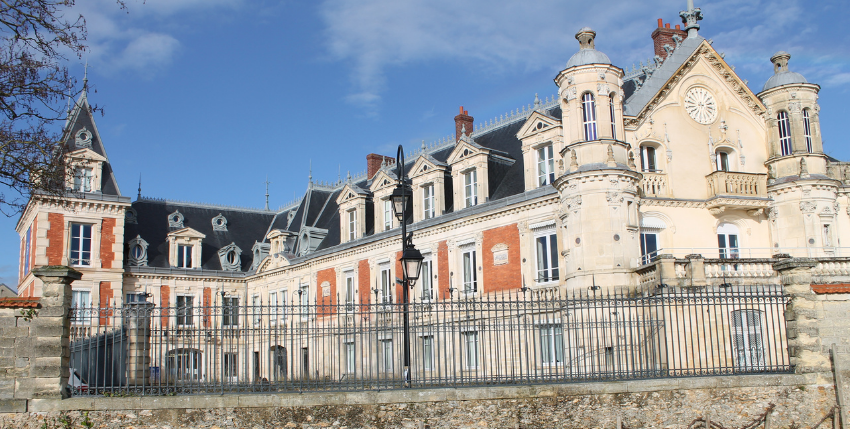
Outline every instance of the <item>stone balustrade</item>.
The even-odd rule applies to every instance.
[[[767,174],[716,171],[706,176],[708,186],[709,198],[720,196],[767,197],[766,188]]]
[[[645,197],[670,197],[667,175],[663,173],[643,172],[643,178],[640,183],[640,186]]]

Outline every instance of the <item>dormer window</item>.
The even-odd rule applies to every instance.
[[[128,262],[130,266],[147,266],[147,251],[148,243],[138,235],[128,243],[129,247],[129,255]]]
[[[229,244],[218,251],[218,253],[222,270],[229,271],[241,271],[241,258],[242,250],[234,243]]]
[[[183,268],[191,268],[193,267],[192,263],[193,245],[178,245],[177,252],[177,262],[176,267]]]
[[[792,154],[792,150],[791,129],[789,116],[786,111],[780,111],[777,117],[778,124],[781,154],[783,156],[790,155]]]
[[[86,167],[77,167],[74,172],[73,191],[80,192],[92,192],[92,187],[93,173],[92,168]]]
[[[102,174],[102,167],[106,159],[89,148],[82,148],[66,154],[66,188],[75,192],[83,192],[88,193],[101,191],[100,186]]]
[[[552,184],[555,178],[554,168],[553,145],[547,145],[537,149],[537,166],[538,186],[542,186]]]
[[[430,219],[435,216],[434,211],[434,183],[428,184],[422,187],[423,197],[423,219]]]
[[[389,199],[382,200],[383,212],[383,219],[384,231],[388,231],[388,230],[392,229],[393,225],[392,221],[394,217],[393,209],[392,205],[392,201],[393,200]]]
[[[348,220],[348,231],[349,241],[355,240],[357,237],[357,211],[358,210],[354,209],[347,212]]]
[[[477,188],[478,184],[477,177],[477,171],[474,169],[464,173],[464,195],[465,207],[472,207],[478,203],[478,195]]]
[[[167,238],[169,245],[169,262],[172,267],[185,268],[201,268],[201,259],[202,241],[206,236],[199,232],[191,228],[184,228],[182,229],[173,231],[168,234]]]
[[[339,220],[340,240],[343,242],[349,242],[360,238],[369,230],[373,228],[376,231],[381,231],[383,224],[378,224],[379,215],[370,218],[371,224],[367,224],[366,216],[367,212],[367,205],[371,205],[371,194],[354,184],[349,183],[345,186],[336,200],[339,207]],[[320,235],[311,245],[312,249],[316,249],[321,241],[320,238],[324,238],[327,231],[323,230]],[[376,209],[370,212],[381,214],[377,202],[381,200],[376,198],[375,203]],[[315,233],[311,231],[311,235]]]

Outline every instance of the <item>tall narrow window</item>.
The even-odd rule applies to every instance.
[[[761,319],[761,312],[757,310],[740,310],[731,312],[732,322],[732,333],[734,346],[736,367],[740,370],[758,370],[764,366],[764,350]]]
[[[357,236],[357,221],[356,210],[348,211],[348,226],[349,240],[354,240]]]
[[[468,369],[476,369],[478,366],[478,331],[463,332],[465,356],[465,367]]]
[[[387,199],[383,201],[383,213],[384,231],[389,231],[392,227],[392,220],[394,216],[392,204],[392,199]]]
[[[430,259],[427,259],[422,262],[421,269],[420,281],[422,288],[422,293],[421,300],[426,301],[432,300],[433,291],[432,286],[432,263]]]
[[[256,326],[260,325],[261,321],[261,303],[259,295],[252,295],[252,312],[253,316],[252,321],[255,327]]]
[[[548,324],[540,326],[540,336],[541,360],[543,364],[557,364],[563,362],[563,330],[560,324]]]
[[[194,321],[194,296],[177,295],[177,326],[192,326]]]
[[[71,314],[71,324],[83,324],[90,323],[91,311],[91,307],[92,305],[89,291],[75,290],[72,291]]]
[[[346,370],[347,374],[353,374],[355,371],[355,345],[353,341],[345,343]]]
[[[353,307],[355,294],[354,277],[353,272],[347,272],[345,275],[345,302],[347,311],[353,311]]]
[[[392,288],[391,271],[389,267],[381,268],[380,280],[381,284],[382,301],[385,303],[392,303]]]
[[[303,320],[304,319],[308,318],[309,312],[309,285],[304,285],[300,286],[299,293],[299,312]]]
[[[74,181],[73,190],[79,192],[92,192],[92,182],[93,174],[91,168],[77,167],[74,172]]]
[[[648,264],[656,259],[658,251],[658,237],[657,233],[651,232],[641,232],[640,239],[641,251],[642,259],[641,264]]]
[[[177,245],[177,267],[182,268],[192,268],[192,257],[193,245]]]
[[[641,156],[642,172],[657,172],[656,155],[656,148],[649,146],[641,146]]]
[[[86,224],[71,224],[71,234],[70,263],[74,266],[91,266],[92,236],[92,225]]]
[[[611,127],[612,139],[617,139],[616,133],[616,129],[615,106],[615,101],[616,94],[612,92],[609,96],[609,107],[611,123]]]
[[[832,247],[832,237],[831,228],[830,224],[824,224],[823,227],[823,239],[824,247]]]
[[[716,151],[716,167],[717,171],[730,171],[729,158],[729,153],[722,151]]]
[[[476,269],[477,265],[476,260],[476,253],[475,249],[469,249],[471,250],[464,251],[462,255],[463,283],[463,289],[464,293],[469,294],[473,293],[477,291],[477,273]]]
[[[807,152],[812,154],[813,150],[810,114],[809,109],[804,109],[803,113],[804,135],[807,147]]]
[[[430,219],[435,216],[434,199],[434,184],[429,184],[424,186],[423,187],[423,219]]]
[[[270,314],[270,325],[274,325],[277,323],[279,315],[279,308],[278,301],[277,292],[269,292],[268,299]]]
[[[30,263],[31,241],[31,231],[32,227],[29,227],[27,230],[24,240],[25,240],[24,247],[24,258],[23,265],[24,269],[23,272],[23,276],[25,276],[29,273],[30,269]]]
[[[559,278],[558,255],[557,236],[553,233],[535,238],[536,245],[537,267],[537,275],[536,282],[543,283],[557,281]]]
[[[734,224],[725,223],[718,226],[717,230],[719,254],[719,257],[723,259],[735,259],[739,258],[738,229]]]
[[[423,362],[423,370],[429,371],[434,370],[434,336],[423,336],[422,338],[423,354],[422,352]]]
[[[790,120],[786,111],[780,111],[777,116],[780,142],[781,155],[783,156],[790,155],[792,152]]]
[[[223,377],[230,379],[235,379],[237,376],[237,353],[233,352],[223,353]]]
[[[538,186],[542,186],[553,183],[555,178],[554,168],[553,145],[548,145],[537,149],[537,154]]]
[[[238,326],[239,308],[239,301],[238,297],[224,297],[222,303],[222,325],[226,327]]]
[[[582,116],[585,141],[597,140],[597,129],[595,103],[594,96],[590,93],[585,93],[582,97]]]
[[[477,204],[477,170],[471,170],[468,172],[464,173],[464,195],[465,199],[466,207],[471,207]]]

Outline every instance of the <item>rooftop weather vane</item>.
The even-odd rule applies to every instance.
[[[265,203],[265,210],[267,211],[271,210],[269,208],[269,186],[270,182],[268,181],[268,177],[266,177],[265,186],[266,184]]]

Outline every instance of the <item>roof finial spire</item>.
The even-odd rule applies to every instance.
[[[142,176],[140,172],[139,179],[138,191],[137,200],[140,200],[141,198],[141,180]]]
[[[312,178],[312,159],[310,159],[309,164],[309,169],[308,180],[311,185],[313,181]]]
[[[535,93],[534,105],[534,109],[536,110],[540,108],[541,102],[538,96],[538,93]]]
[[[86,61],[84,69],[83,90],[84,93],[87,92],[88,79],[87,79],[88,59],[86,59]]]
[[[702,20],[703,16],[700,8],[695,8],[693,0],[688,0],[687,4],[688,10],[679,12],[687,32],[687,38],[694,38],[698,36],[698,31],[700,27],[697,21]]]
[[[269,186],[270,182],[268,181],[268,177],[267,175],[265,183],[266,187],[265,200],[265,210],[267,211],[271,210],[269,208]]]

